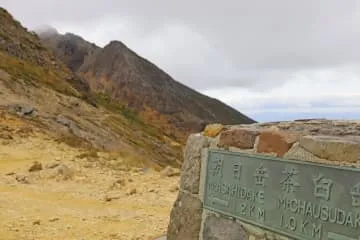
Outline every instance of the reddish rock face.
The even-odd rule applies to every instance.
[[[292,133],[281,131],[268,131],[268,130],[260,133],[258,146],[257,147],[257,152],[262,153],[276,153],[276,155],[282,157],[291,147],[296,141],[297,139],[297,135]]]
[[[254,145],[256,138],[259,134],[259,132],[254,130],[248,129],[235,129],[231,130],[225,131],[221,133],[218,146],[221,147],[236,147],[242,149],[250,149],[254,147]]]
[[[184,143],[188,134],[198,132],[204,129],[204,124],[214,123],[231,124],[243,124],[254,123],[254,120],[235,110],[229,106],[217,100],[204,95],[174,80],[171,76],[155,65],[134,52],[123,43],[119,41],[112,41],[103,48],[97,46],[76,35],[68,33],[64,35],[58,34],[44,34],[40,35],[43,44],[53,51],[57,57],[65,62],[69,68],[70,68],[86,82],[89,87],[91,92],[102,93],[110,99],[125,105],[133,111],[148,114],[144,109],[151,109],[158,113],[160,118],[166,120],[166,127],[177,140]],[[154,125],[162,129],[164,128],[164,122],[151,121]],[[216,135],[216,131],[210,133],[211,136]],[[68,49],[74,50],[69,53]]]

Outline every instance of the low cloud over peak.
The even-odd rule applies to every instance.
[[[33,29],[37,34],[48,35],[54,35],[59,34],[59,33],[56,28],[53,27],[49,25],[41,25]]]

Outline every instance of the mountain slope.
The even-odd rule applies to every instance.
[[[168,135],[171,135],[178,139],[184,140],[188,133],[200,131],[206,124],[210,123],[219,122],[225,124],[230,124],[253,123],[254,121],[241,113],[221,102],[204,95],[176,81],[165,72],[149,61],[138,55],[121,42],[117,41],[111,41],[108,45],[103,48],[97,47],[87,42],[81,38],[72,34],[59,35],[59,34],[52,35],[40,34],[40,36],[46,46],[53,50],[56,55],[66,63],[71,68],[76,69],[77,74],[84,77],[87,81],[91,90],[96,93],[106,94],[112,99],[120,102],[135,110],[146,121],[161,127]],[[72,63],[71,56],[75,59],[85,59],[79,68],[79,61],[75,67]],[[65,54],[63,49],[70,49],[74,50],[72,54]]]
[[[29,32],[4,9],[0,8],[0,55],[0,67],[16,77],[20,77],[29,82],[35,83],[40,81],[64,93],[72,95],[80,95],[66,80],[70,80],[75,76],[62,62],[57,60],[54,54],[43,45],[37,35]]]
[[[0,215],[0,239],[14,240],[25,239],[47,240],[52,239],[95,239],[110,240],[153,239],[166,231],[169,215],[178,187],[178,176],[169,177],[155,170],[170,165],[180,166],[181,146],[167,137],[159,130],[137,118],[131,111],[104,98],[99,98],[87,92],[87,85],[77,76],[43,46],[38,37],[24,28],[4,9],[0,8],[0,197],[1,207],[12,211],[2,211]],[[171,173],[175,175],[180,171],[174,169]]]
[[[83,82],[81,76],[75,74],[49,50],[44,46],[36,34],[29,32],[4,9],[0,8],[0,115],[10,114],[14,117],[25,119],[30,128],[35,128],[45,132],[49,137],[73,146],[104,151],[113,151],[130,158],[136,163],[153,164],[160,166],[173,165],[178,167],[181,163],[182,146],[161,131],[141,119],[125,106],[119,104],[102,95],[95,95],[90,92],[87,82]]]

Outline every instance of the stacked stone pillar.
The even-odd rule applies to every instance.
[[[204,185],[206,174],[207,153],[209,149],[217,149],[254,154],[267,155],[296,160],[307,161],[340,166],[350,166],[360,168],[360,121],[335,121],[320,119],[318,120],[301,120],[290,122],[280,122],[248,125],[226,126],[218,124],[208,125],[204,132],[190,135],[185,150],[181,176],[180,190],[171,212],[167,236],[167,240],[246,240],[289,239],[286,237],[217,213],[203,209]]]

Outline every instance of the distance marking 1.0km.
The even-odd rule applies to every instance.
[[[218,150],[210,150],[208,154],[205,185],[204,208],[227,215],[274,232],[288,236],[293,239],[320,240],[332,240],[336,239],[353,240],[360,240],[360,168],[343,167],[292,160],[287,160],[279,158]]]

